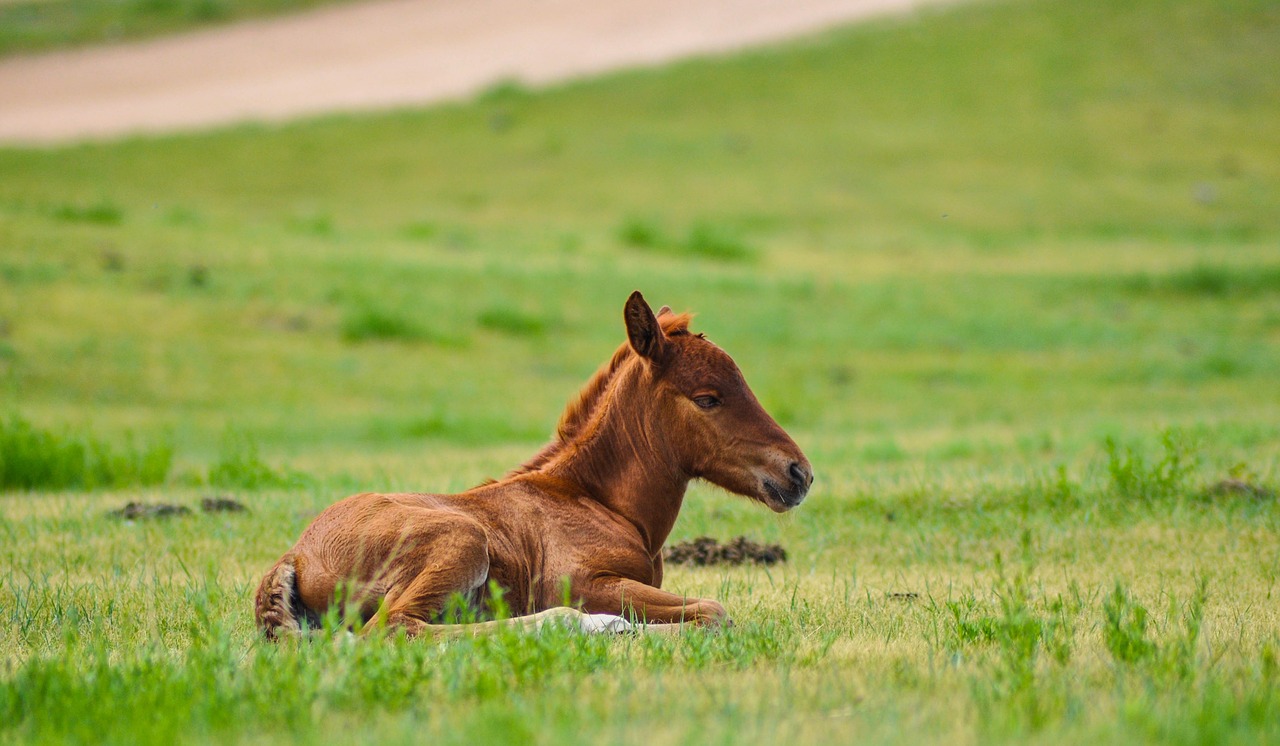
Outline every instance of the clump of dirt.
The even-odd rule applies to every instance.
[[[1228,478],[1218,482],[1208,488],[1206,494],[1211,497],[1224,497],[1243,496],[1258,499],[1274,499],[1278,496],[1275,491],[1266,487],[1239,478]]]
[[[773,544],[760,544],[741,536],[723,544],[711,537],[702,536],[687,542],[678,543],[664,549],[663,556],[664,562],[675,564],[688,564],[698,566],[705,566],[718,564],[741,565],[750,563],[764,565],[771,565],[786,561],[787,553],[781,545]]]
[[[150,504],[135,502],[129,502],[124,507],[117,510],[109,511],[108,515],[126,520],[148,519],[186,515],[190,513],[190,509],[184,506],[160,503]]]
[[[162,518],[192,514],[192,510],[186,506],[162,503],[153,503],[129,502],[124,507],[107,512],[108,516],[129,520]],[[201,499],[200,508],[204,513],[235,512],[243,512],[248,510],[245,505],[227,496],[208,496]]]
[[[240,512],[247,511],[247,507],[243,504],[227,496],[208,496],[201,499],[201,510],[207,513],[226,512]]]

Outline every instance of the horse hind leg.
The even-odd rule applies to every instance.
[[[469,594],[480,589],[488,578],[489,564],[487,541],[482,531],[463,529],[451,532],[396,560],[404,569],[392,573],[400,578],[388,588],[379,610],[364,627],[365,633],[383,624],[392,629],[403,629],[408,637],[416,637],[442,625],[432,625],[431,621],[439,615],[454,594]]]

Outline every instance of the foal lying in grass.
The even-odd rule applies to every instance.
[[[413,636],[474,632],[497,625],[534,625],[551,618],[572,620],[586,629],[626,629],[631,624],[623,619],[591,615],[617,615],[648,625],[718,625],[728,622],[724,607],[714,600],[684,597],[660,590],[663,574],[661,549],[675,522],[690,480],[700,478],[784,512],[802,502],[812,481],[812,468],[796,444],[762,408],[730,356],[700,335],[688,332],[689,316],[662,311],[657,317],[638,291],[629,297],[623,312],[628,339],[565,409],[552,442],[504,478],[455,495],[365,493],[348,497],[323,511],[261,581],[255,601],[257,623],[270,640],[318,624],[320,616],[344,595],[347,608],[357,611],[366,630],[382,622]],[[476,607],[485,604],[491,581],[502,588],[508,607],[528,616],[477,625],[435,624],[450,597],[460,594]]]

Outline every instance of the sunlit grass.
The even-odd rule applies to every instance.
[[[765,530],[792,550],[789,563],[771,568],[669,569],[667,587],[723,599],[739,621],[730,631],[677,638],[588,638],[563,632],[444,644],[320,637],[302,645],[273,646],[256,640],[246,599],[261,570],[327,500],[329,487],[239,493],[253,511],[127,523],[105,514],[119,494],[48,496],[6,505],[8,544],[0,590],[6,620],[0,642],[10,650],[0,701],[9,737],[84,739],[109,725],[115,738],[150,741],[221,733],[223,738],[278,731],[305,740],[349,717],[372,718],[377,736],[408,739],[394,724],[411,722],[449,742],[467,740],[458,728],[504,708],[533,719],[490,723],[496,737],[567,727],[560,739],[643,741],[649,726],[678,741],[705,727],[733,739],[764,743],[783,733],[836,739],[899,726],[889,740],[952,739],[1015,741],[1031,735],[1067,743],[1091,731],[1113,740],[1272,738],[1280,703],[1274,694],[1280,618],[1270,602],[1280,566],[1275,504],[1247,496],[1206,497],[1203,488],[1214,472],[1184,472],[1173,481],[1109,455],[1083,471],[1007,485],[938,478],[920,486],[828,485],[793,517],[765,524],[756,507],[700,490],[692,495],[677,534]],[[169,489],[163,498],[192,503],[197,492]],[[1136,479],[1158,500],[1129,500]],[[1169,446],[1146,444],[1159,457]]]

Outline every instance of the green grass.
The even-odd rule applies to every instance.
[[[685,238],[678,239],[668,234],[656,220],[632,217],[623,222],[617,232],[617,237],[624,245],[638,249],[656,251],[678,256],[726,261],[746,261],[754,258],[755,250],[741,236],[741,231],[726,225],[705,221],[698,222],[690,227]]]
[[[361,741],[721,742],[1277,742],[1280,423],[1280,79],[1268,73],[1280,42],[1280,11],[1273,2],[1173,0],[1084,5],[1031,0],[956,7],[768,49],[531,92],[505,85],[468,104],[0,155],[0,410],[45,433],[91,433],[101,443],[169,443],[173,461],[161,483],[95,488],[44,483],[0,497],[0,741],[315,741],[339,732]],[[256,641],[248,608],[256,580],[325,504],[358,490],[459,490],[520,463],[552,429],[562,405],[622,340],[621,303],[637,287],[655,304],[699,312],[693,325],[734,354],[757,394],[809,454],[819,478],[806,505],[782,518],[703,486],[691,492],[673,537],[747,535],[786,546],[790,562],[775,568],[670,569],[664,587],[722,600],[738,623],[726,633],[669,640],[513,637],[446,646],[378,640],[274,649]],[[251,511],[123,522],[106,514],[131,500],[193,506],[212,489],[233,494]]]
[[[517,309],[500,305],[486,309],[479,314],[477,320],[480,327],[494,331],[516,336],[541,336],[547,331],[550,325],[546,320],[535,315],[529,314]]]
[[[343,0],[8,0],[0,4],[0,56],[43,51],[56,48],[138,39],[213,24],[296,11]]]
[[[173,454],[171,448],[163,442],[141,447],[129,442],[119,448],[89,436],[81,436],[73,433],[61,434],[37,428],[19,417],[12,417],[7,421],[0,421],[0,490],[67,489],[114,488],[157,485],[165,481],[169,474]]]
[[[851,482],[840,499],[820,496],[785,523],[763,521],[757,508],[695,491],[680,531],[762,530],[793,549],[789,564],[769,569],[672,569],[671,585],[727,600],[739,622],[725,633],[678,638],[588,638],[570,635],[512,636],[442,645],[383,640],[318,639],[297,648],[256,642],[247,609],[255,575],[330,497],[331,486],[248,492],[252,513],[190,516],[130,525],[104,515],[112,495],[68,495],[8,505],[3,645],[12,651],[0,695],[5,737],[21,741],[73,740],[159,741],[267,737],[307,740],[362,721],[357,741],[431,739],[462,743],[482,737],[638,741],[804,739],[1077,741],[1086,735],[1124,742],[1256,742],[1277,738],[1277,673],[1275,504],[1244,497],[1209,500],[1191,496],[1203,475],[1187,475],[1177,496],[1130,502],[1110,477],[1118,465],[1104,457],[1068,479],[1073,500],[1028,480],[964,484],[953,477],[926,480],[945,500],[922,494],[918,485]],[[421,469],[435,474],[456,458],[440,453]]]
[[[220,458],[210,467],[207,477],[208,484],[217,487],[249,490],[285,487],[305,479],[305,475],[287,473],[266,463],[259,454],[257,444],[251,439],[241,434],[230,432],[225,436]]]

